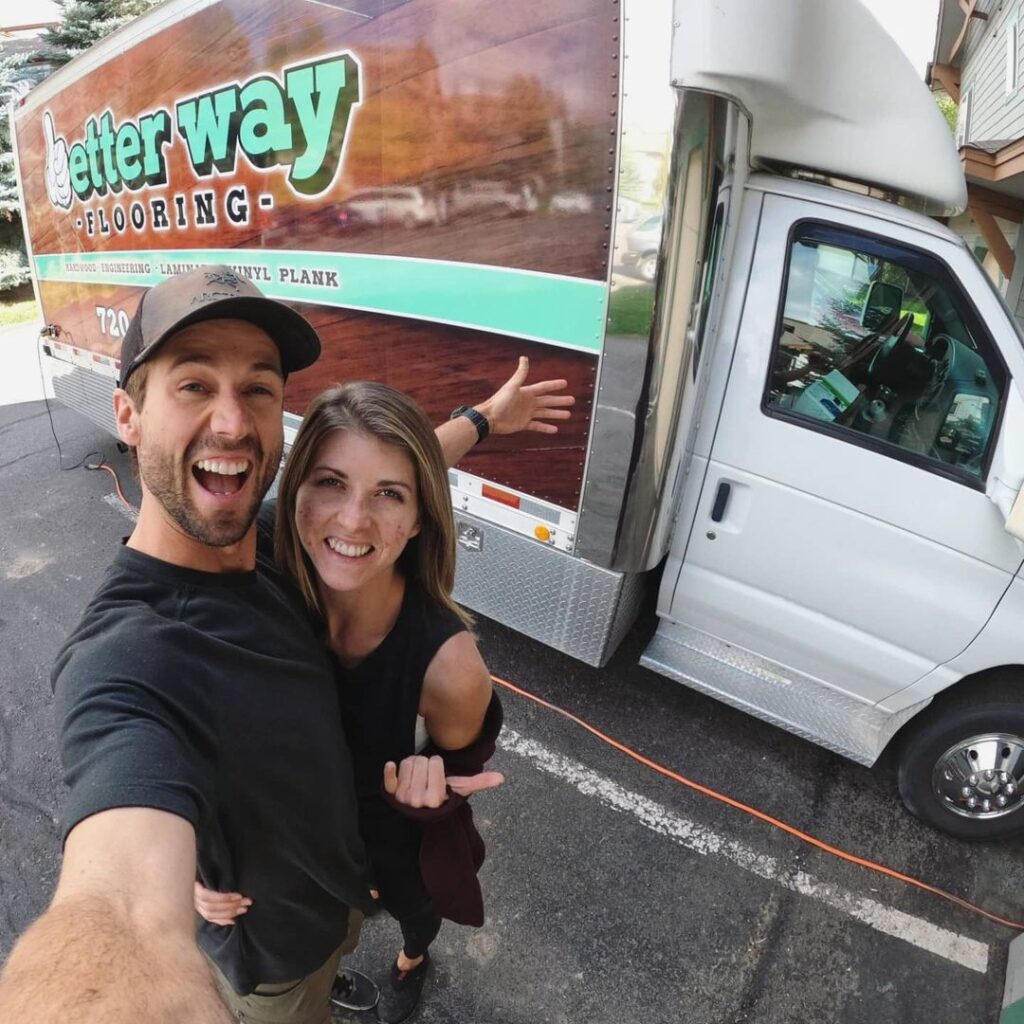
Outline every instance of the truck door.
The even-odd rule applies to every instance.
[[[931,252],[922,251],[920,230],[787,196],[766,195],[724,402],[703,481],[692,481],[701,493],[667,614],[670,619],[719,642],[716,651],[751,652],[782,667],[774,682],[785,684],[787,668],[865,702],[877,703],[962,651],[981,630],[1021,563],[1023,547],[1004,531],[1002,516],[983,491],[1010,375],[977,310],[949,266],[971,257],[943,237],[927,238]]]

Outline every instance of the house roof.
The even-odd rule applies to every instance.
[[[933,52],[933,63],[945,64],[950,63],[949,58],[950,51],[962,28],[964,19],[964,13],[957,0],[940,0],[938,7],[938,12],[935,41]],[[962,51],[952,63],[958,65],[959,59],[962,55]]]

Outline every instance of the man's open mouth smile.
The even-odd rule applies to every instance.
[[[251,460],[244,458],[224,458],[212,459],[198,459],[192,466],[192,475],[203,489],[211,494],[219,496],[235,494],[242,490],[251,474],[253,466]]]

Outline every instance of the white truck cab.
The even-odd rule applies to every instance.
[[[642,663],[868,765],[900,734],[900,791],[913,812],[949,832],[975,838],[1017,827],[1024,742],[1024,641],[1011,624],[1024,609],[1020,571],[1024,550],[1012,511],[1024,474],[1024,348],[1014,320],[964,242],[941,224],[892,201],[902,195],[944,212],[962,205],[964,181],[950,137],[925,90],[900,87],[899,74],[910,71],[889,39],[876,39],[867,68],[840,59],[877,27],[859,4],[786,4],[787,12],[732,0],[724,5],[677,5],[707,17],[678,38],[673,70],[681,84],[711,89],[727,98],[738,144],[718,204],[722,240],[707,234],[708,324],[694,333],[691,362],[694,412],[681,420],[684,471],[658,607],[662,620]],[[780,45],[746,47],[761,30]],[[749,164],[788,172],[745,174]],[[889,192],[888,201],[860,193]]]

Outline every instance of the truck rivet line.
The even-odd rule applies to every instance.
[[[984,974],[988,971],[989,948],[986,944],[940,927],[851,892],[837,885],[821,881],[803,871],[793,873],[774,858],[716,833],[702,825],[677,815],[664,806],[637,793],[625,789],[612,780],[505,727],[498,739],[498,746],[504,751],[526,758],[541,771],[567,782],[584,795],[596,797],[610,809],[633,815],[647,828],[700,855],[722,855],[742,869],[766,881],[815,900],[874,929],[975,972]]]
[[[978,906],[954,894],[874,861],[849,853],[760,810],[692,780],[644,756],[568,711],[499,677],[492,675],[492,680],[504,688],[563,716],[622,753],[648,768],[682,785],[719,802],[750,815],[826,853],[853,864],[897,880],[946,900],[1004,926],[1024,932],[1024,924],[1001,916]]]

